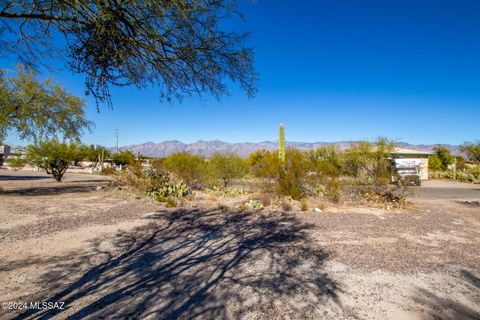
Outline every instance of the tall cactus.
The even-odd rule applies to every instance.
[[[278,150],[279,158],[282,163],[285,163],[285,136],[284,125],[282,124],[280,124],[279,131],[279,141]]]

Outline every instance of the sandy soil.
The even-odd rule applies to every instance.
[[[464,199],[479,199],[475,186],[464,187],[433,184],[417,190],[411,209],[387,211],[357,207],[347,207],[321,212],[284,212],[269,210],[251,212],[199,203],[189,203],[185,208],[167,209],[145,200],[128,198],[118,192],[98,188],[106,183],[104,177],[70,174],[62,184],[56,184],[40,173],[14,173],[0,169],[0,252],[1,302],[64,301],[64,309],[38,310],[0,310],[0,318],[56,319],[105,318],[188,319],[192,318],[265,319],[480,319],[480,207],[463,203]]]

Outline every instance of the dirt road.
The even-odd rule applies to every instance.
[[[263,211],[254,212],[190,203],[185,208],[167,209],[140,199],[126,198],[118,193],[96,189],[105,182],[103,177],[71,175],[60,185],[38,174],[17,174],[0,170],[0,252],[1,302],[18,302],[47,301],[64,303],[63,309],[0,310],[0,318],[57,319],[101,318],[114,319],[122,318],[171,319],[183,318],[268,319],[480,319],[480,208],[456,201],[443,191],[419,190],[412,206],[409,210],[388,211],[358,207],[347,207],[316,213]],[[476,195],[474,186],[470,198]]]

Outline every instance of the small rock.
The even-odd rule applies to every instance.
[[[101,186],[97,186],[96,189],[96,191],[100,191],[104,188]]]
[[[323,211],[321,209],[317,208],[314,209],[315,212],[322,213]]]

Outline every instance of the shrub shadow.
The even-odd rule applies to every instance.
[[[18,315],[19,319],[47,319],[55,316],[66,317],[62,313],[75,304],[75,310],[69,310],[69,319],[93,318],[133,318],[178,319],[211,318],[234,319],[245,317],[275,318],[280,315],[295,318],[318,318],[322,314],[320,310],[324,302],[338,304],[337,293],[340,286],[321,269],[329,255],[309,238],[308,232],[313,226],[302,222],[293,215],[273,212],[239,212],[220,208],[211,210],[185,209],[158,212],[151,217],[152,223],[127,233],[117,234],[113,251],[107,253],[101,250],[102,243],[93,243],[93,255],[104,255],[104,262],[87,268],[85,264],[91,257],[73,257],[57,262],[39,283],[42,287],[49,286],[54,294],[37,297],[42,300],[65,302],[66,310],[30,310]],[[87,270],[74,275],[76,270]]]

